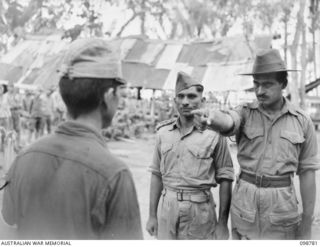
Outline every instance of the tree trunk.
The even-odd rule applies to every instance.
[[[306,32],[306,25],[304,21],[302,24],[301,30],[302,34],[301,57],[301,72],[300,83],[300,105],[302,109],[305,109],[306,105],[305,104],[305,82],[306,78],[307,60],[307,51]]]
[[[287,57],[288,43],[288,18],[287,14],[286,14],[284,22],[285,26],[284,35],[284,60],[287,65],[287,59],[288,61]]]
[[[132,17],[127,20],[126,22],[121,28],[116,35],[117,37],[121,36],[122,33],[125,29],[137,16],[138,15],[134,13]]]
[[[317,30],[313,29],[312,34],[312,41],[313,57],[314,73],[315,79],[317,79],[318,78],[317,73],[317,62],[316,47],[316,31]]]
[[[145,35],[146,30],[145,28],[145,24],[146,20],[145,22],[146,17],[145,0],[143,0],[141,3],[141,8],[142,12],[140,13],[141,25],[140,23],[141,33],[143,35]]]
[[[300,40],[303,27],[304,19],[305,0],[300,0],[299,9],[298,13],[297,14],[297,19],[295,33],[293,41],[291,46],[290,47],[291,61],[292,69],[297,69],[297,57]],[[299,85],[298,74],[296,73],[292,73],[292,82],[288,84],[291,96],[291,101],[294,105],[298,106],[300,101],[299,96]]]

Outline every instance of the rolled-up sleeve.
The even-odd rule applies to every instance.
[[[148,171],[149,171],[153,174],[159,176],[161,176],[160,167],[161,158],[160,145],[161,145],[159,133],[158,135],[157,133],[156,138],[156,142],[154,151],[153,155],[152,164],[148,167]]]
[[[217,182],[217,183],[221,183],[221,181],[225,179],[233,181],[234,179],[234,174],[233,163],[231,157],[226,139],[223,136],[219,135],[219,139],[215,148],[214,153],[214,160],[216,171],[215,178]]]
[[[320,169],[320,167],[318,153],[317,139],[315,131],[314,126],[311,119],[308,116],[305,120],[304,129],[305,140],[302,145],[300,154],[299,159],[299,163],[298,167],[297,172],[298,175],[302,173],[307,170],[316,170]]]

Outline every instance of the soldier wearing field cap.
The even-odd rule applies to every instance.
[[[231,196],[231,188],[234,175],[232,162],[225,138],[210,129],[203,129],[194,121],[194,117],[191,111],[199,108],[204,104],[203,91],[203,86],[185,73],[180,72],[177,77],[175,91],[175,105],[179,114],[178,118],[162,122],[158,125],[155,149],[152,163],[150,167],[151,175],[149,218],[147,225],[147,232],[159,239],[228,239],[229,235],[227,225]],[[214,201],[210,189],[215,186],[220,183],[220,199],[219,220],[217,221]]]
[[[311,226],[316,198],[315,170],[320,168],[317,156],[317,141],[313,124],[310,118],[304,111],[290,103],[282,94],[282,90],[286,88],[288,71],[295,72],[287,69],[278,51],[274,49],[269,49],[257,54],[253,67],[253,71],[242,75],[253,76],[253,84],[257,101],[240,106],[233,110],[223,112],[216,110],[208,110],[204,109],[193,112],[205,124],[227,136],[236,135],[236,140],[238,147],[238,159],[240,167],[240,174],[232,196],[231,211],[232,231],[234,239],[311,239]],[[302,214],[299,212],[293,178],[295,174],[299,176],[302,202]]]
[[[135,187],[131,173],[125,164],[110,153],[100,130],[109,126],[117,108],[119,99],[118,87],[125,84],[121,74],[120,59],[114,48],[107,42],[101,39],[92,38],[73,41],[66,53],[60,70],[61,76],[59,84],[61,96],[68,110],[69,119],[58,127],[54,133],[37,141],[18,155],[10,169],[6,178],[7,184],[4,191],[2,213],[4,220],[11,225],[17,225],[16,237],[26,239],[142,239],[142,235],[139,208]]]

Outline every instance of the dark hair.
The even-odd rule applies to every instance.
[[[286,71],[283,71],[275,73],[275,77],[278,82],[283,84],[285,86],[282,88],[286,88],[286,87],[288,83],[288,72]]]
[[[5,94],[8,90],[7,85],[3,84],[0,84],[1,87],[2,85],[3,90],[3,94]]]
[[[67,77],[61,77],[59,84],[60,92],[63,100],[66,105],[68,112],[73,119],[77,119],[80,115],[89,113],[93,111],[98,108],[102,101],[104,93],[110,88],[116,86],[114,79],[83,78],[76,78],[71,80]]]

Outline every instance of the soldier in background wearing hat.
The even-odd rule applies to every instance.
[[[72,43],[66,53],[61,71],[62,75],[59,84],[61,95],[66,105],[70,119],[58,126],[55,132],[39,140],[20,153],[13,163],[6,178],[7,184],[4,191],[2,213],[4,220],[11,225],[17,225],[16,237],[24,239],[142,239],[142,234],[139,207],[132,175],[127,166],[109,152],[104,139],[100,131],[110,125],[118,105],[119,97],[117,88],[125,83],[121,79],[120,61],[115,51],[108,42],[101,39],[81,39]]]
[[[207,129],[202,129],[196,125],[191,111],[200,108],[205,100],[202,96],[204,88],[187,74],[180,72],[177,78],[175,91],[176,95],[174,101],[179,114],[179,118],[160,123],[158,130],[152,165],[150,166],[151,176],[149,219],[147,223],[147,232],[159,239],[228,239],[229,235],[227,224],[231,198],[231,188],[234,174],[232,160],[227,145],[226,139],[214,131]],[[210,189],[215,186],[220,183],[220,199],[219,220],[217,221],[214,201]]]
[[[270,49],[257,54],[254,64],[252,73],[244,74],[253,76],[254,89],[258,101],[237,107],[236,109],[225,112],[214,110],[201,109],[193,112],[201,122],[227,136],[236,135],[236,140],[238,147],[238,159],[240,167],[240,174],[232,196],[231,211],[232,231],[234,239],[311,239],[311,226],[315,203],[316,188],[315,181],[315,170],[320,168],[317,156],[317,141],[313,124],[309,116],[299,108],[291,104],[282,94],[282,90],[286,88],[288,71],[278,51],[274,49]],[[294,174],[299,175],[303,212],[299,216],[296,193],[293,183]]]

